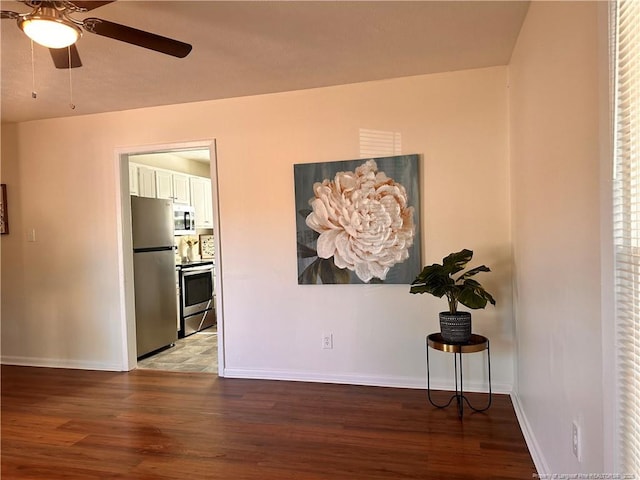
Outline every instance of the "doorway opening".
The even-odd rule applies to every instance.
[[[119,154],[122,242],[122,287],[124,302],[124,334],[123,362],[127,370],[138,368],[172,371],[222,373],[224,366],[221,281],[219,253],[218,189],[215,141],[123,149]],[[170,220],[172,251],[167,253],[175,268],[169,266],[171,281],[175,287],[168,293],[165,287],[161,300],[165,304],[162,322],[166,331],[167,316],[173,318],[175,334],[147,348],[147,330],[154,330],[154,315],[142,310],[141,304],[155,303],[154,293],[141,293],[146,287],[140,288],[140,258],[149,248],[139,248],[140,228],[140,218],[147,218],[140,206],[166,204]],[[141,295],[146,295],[147,300],[140,301]],[[166,286],[168,279],[164,277],[163,281]],[[156,199],[148,201],[139,198]],[[136,264],[139,272],[136,278]],[[167,297],[173,295],[169,303]]]

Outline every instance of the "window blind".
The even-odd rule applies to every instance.
[[[640,473],[640,155],[640,0],[620,0],[613,3],[613,13],[612,17],[614,30],[613,62],[614,148],[614,238],[615,256],[616,328],[618,388],[617,420],[619,463],[621,470],[626,473]]]

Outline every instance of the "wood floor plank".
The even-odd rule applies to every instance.
[[[3,479],[55,479],[202,480],[220,479],[243,480],[314,480],[485,479],[530,479],[535,470],[508,396],[495,394],[493,406],[483,415],[467,411],[461,422],[454,407],[440,410],[429,405],[424,391],[418,390],[310,383],[218,378],[210,374],[163,372],[144,370],[123,373],[3,366],[1,372],[1,473]],[[471,401],[481,404],[485,397],[479,394],[469,394]],[[436,392],[440,398],[446,398],[450,392]]]

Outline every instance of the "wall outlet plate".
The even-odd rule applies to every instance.
[[[580,461],[580,430],[578,424],[574,421],[572,424],[572,450],[575,457]]]
[[[333,349],[333,334],[331,333],[324,333],[322,337],[322,349]]]

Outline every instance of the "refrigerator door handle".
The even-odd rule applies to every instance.
[[[155,247],[137,248],[132,251],[135,253],[140,253],[155,252],[162,251],[175,250],[175,246],[164,246],[160,247]]]

